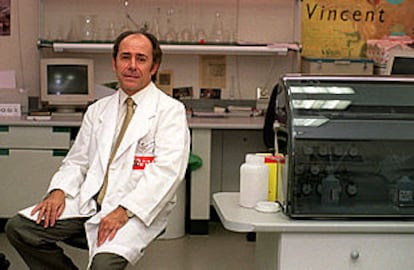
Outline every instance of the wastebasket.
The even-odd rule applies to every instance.
[[[165,233],[158,238],[163,239],[172,239],[182,237],[186,234],[186,228],[185,224],[186,220],[185,215],[186,217],[186,208],[187,202],[186,204],[187,199],[186,195],[187,185],[187,178],[185,178],[180,184],[177,190],[176,195],[176,199],[177,201],[175,207],[170,214],[168,220],[168,224]],[[202,165],[202,161],[200,157],[191,153],[190,154],[187,171],[188,173],[188,170],[193,171],[201,167]]]
[[[185,203],[186,197],[186,184],[184,179],[180,184],[177,190],[176,195],[176,204],[174,208],[170,214],[168,218],[168,224],[165,232],[158,238],[163,239],[172,239],[182,237],[185,235],[185,209],[186,201]]]

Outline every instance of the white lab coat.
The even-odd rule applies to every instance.
[[[110,155],[115,129],[119,103],[119,92],[101,99],[89,107],[85,115],[79,132],[75,141],[58,172],[53,176],[48,192],[54,189],[62,189],[66,194],[66,207],[60,219],[85,216],[91,216],[85,225],[89,247],[90,262],[95,254],[101,252],[112,252],[122,256],[134,264],[142,255],[143,250],[167,225],[167,216],[175,204],[175,193],[180,182],[184,177],[189,155],[189,133],[184,106],[179,102],[166,95],[152,83],[151,84],[140,92],[141,97],[131,121],[110,167],[107,192],[103,202],[101,211],[96,214],[96,204],[93,197],[101,188]],[[107,241],[99,247],[96,246],[98,225],[101,219],[120,205],[124,206],[135,214],[118,232],[112,241]],[[133,168],[134,158],[144,156],[153,156],[154,160],[143,169],[137,170]],[[31,207],[20,212],[26,216],[35,220],[36,216],[30,217]]]

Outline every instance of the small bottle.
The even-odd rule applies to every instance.
[[[28,92],[26,88],[20,88],[18,89],[20,97],[21,113],[23,115],[28,113]]]
[[[245,163],[242,164],[240,168],[240,200],[239,202],[240,206],[250,208],[255,207],[256,203],[260,201],[266,201],[268,194],[268,173],[269,175],[268,166],[264,162],[264,157],[259,155],[251,154],[247,154],[245,159]]]

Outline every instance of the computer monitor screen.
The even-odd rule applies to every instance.
[[[390,57],[386,68],[386,75],[414,75],[414,49],[412,50],[399,50],[393,51],[390,53]]]
[[[87,72],[87,66],[83,65],[47,65],[48,81],[47,80],[48,87],[48,94],[63,95],[71,94],[78,95],[88,94],[88,87],[87,83],[88,79]]]
[[[94,98],[94,87],[93,64],[93,60],[87,59],[61,58],[46,58],[41,60],[40,75],[41,73],[41,101],[49,107],[57,110],[66,112],[70,111],[83,110]]]

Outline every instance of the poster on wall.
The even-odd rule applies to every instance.
[[[406,36],[414,38],[414,0],[408,0],[303,0],[302,5],[302,44],[303,48],[302,55],[310,57],[327,58],[362,58],[366,56],[366,41],[370,39],[378,39],[392,35],[395,36]]]
[[[10,0],[0,0],[0,36],[9,36],[10,34]]]

